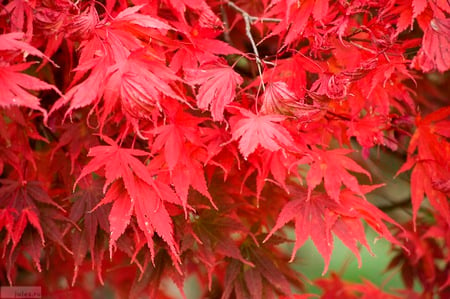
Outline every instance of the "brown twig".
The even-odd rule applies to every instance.
[[[251,32],[251,28],[252,20],[251,16],[245,11],[232,2],[228,2],[228,6],[235,10],[241,14],[245,23],[245,28],[246,34],[251,44],[253,52],[254,53],[259,75],[262,81],[262,62],[259,55],[259,50],[258,52],[257,46]],[[263,83],[262,86],[263,90],[265,90]]]
[[[224,24],[225,29],[224,32],[224,37],[225,41],[229,44],[232,44],[230,35],[229,33],[230,29],[228,17],[226,13],[225,9],[223,5],[221,5],[220,9],[221,7],[222,20]]]
[[[279,23],[283,20],[276,18],[263,18],[249,15],[246,11],[239,7],[234,3],[230,1],[228,3],[229,6],[238,12],[243,15],[245,14],[250,22],[253,23],[259,21],[259,22],[274,23]]]

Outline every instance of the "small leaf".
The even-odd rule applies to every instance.
[[[208,65],[200,69],[195,69],[187,70],[187,81],[192,85],[200,85],[197,95],[197,105],[200,109],[212,111],[211,112],[214,121],[222,121],[224,118],[223,114],[226,105],[230,103],[234,100],[236,93],[236,87],[243,82],[243,78],[230,67],[223,65]]]
[[[289,132],[280,124],[285,118],[284,116],[276,115],[256,115],[249,111],[241,110],[244,117],[240,118],[236,117],[238,119],[236,123],[232,128],[233,140],[239,140],[239,150],[246,159],[250,154],[254,152],[259,145],[268,150],[273,152],[282,149],[286,149],[293,146],[293,139]]]

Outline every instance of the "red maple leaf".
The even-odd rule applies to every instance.
[[[272,9],[281,9],[287,12],[281,22],[273,29],[272,35],[273,34],[287,33],[284,39],[284,46],[289,45],[297,39],[302,36],[312,14],[316,20],[320,20],[324,18],[328,12],[328,0],[309,0],[300,2],[289,0],[291,1],[277,1],[276,6]]]
[[[289,89],[288,84],[282,81],[277,81],[275,82],[269,82],[266,87],[264,93],[261,98],[262,98],[262,103],[260,112],[264,114],[271,114],[294,115],[299,118],[307,116],[307,113],[318,113],[314,109],[314,107],[303,104],[299,99],[294,92]]]
[[[208,28],[203,28],[199,26],[190,26],[184,22],[175,24],[176,29],[185,36],[185,45],[177,50],[170,62],[170,67],[175,71],[181,69],[185,70],[194,69],[199,65],[205,65],[209,63],[215,63],[220,62],[220,58],[216,55],[229,55],[231,54],[244,55],[242,52],[223,41],[216,39],[218,35],[220,35],[221,31]]]
[[[295,259],[295,252],[303,245],[309,236],[324,259],[325,263],[323,274],[327,271],[333,248],[333,240],[332,233],[339,237],[348,248],[357,256],[359,263],[361,263],[357,241],[358,241],[370,251],[370,248],[367,242],[364,227],[361,221],[363,219],[381,236],[395,244],[400,244],[391,234],[383,221],[396,224],[396,222],[365,200],[360,197],[354,195],[351,191],[347,190],[341,194],[339,203],[332,200],[329,196],[319,193],[310,196],[296,185],[290,192],[295,199],[287,203],[283,208],[279,215],[275,225],[263,242],[267,241],[273,233],[285,225],[291,220],[295,221],[296,242],[292,254],[291,260]],[[365,194],[380,186],[372,186],[361,188]]]
[[[347,132],[350,136],[355,136],[359,144],[365,148],[370,148],[378,144],[386,144],[385,139],[383,134],[383,130],[385,130],[390,126],[389,119],[381,115],[369,114],[364,117],[350,122]]]
[[[139,5],[122,10],[116,17],[109,21],[103,20],[99,22],[93,21],[96,17],[88,16],[88,28],[78,28],[78,30],[86,30],[96,33],[85,36],[79,47],[81,53],[78,67],[74,69],[76,74],[72,82],[72,87],[63,98],[59,99],[52,108],[51,112],[70,102],[66,115],[70,114],[72,110],[96,103],[104,96],[104,110],[101,116],[101,128],[109,113],[113,112],[117,99],[121,100],[123,110],[129,115],[136,117],[148,117],[148,112],[154,106],[158,106],[162,94],[180,99],[168,85],[167,81],[177,79],[166,65],[148,58],[144,44],[138,37],[144,34],[156,38],[164,34],[173,27],[155,17],[137,13],[144,5]],[[92,71],[83,82],[75,85],[88,71]],[[91,10],[87,15],[92,15]],[[154,72],[159,73],[157,77]]]
[[[412,18],[416,18],[417,16],[423,12],[428,5],[427,0],[412,0],[412,12],[413,10]]]
[[[418,65],[423,71],[428,72],[436,69],[441,72],[444,72],[450,68],[450,18],[443,19],[435,18],[430,21],[429,26],[424,29],[423,44],[422,48],[419,50],[418,55],[414,58],[413,63]]]
[[[161,103],[165,96],[181,101],[185,101],[173,90],[170,83],[180,80],[171,70],[162,63],[156,60],[148,53],[144,50],[140,50],[131,53],[126,59],[118,59],[118,62],[109,68],[106,77],[103,94],[104,104],[105,109],[103,113],[105,117],[113,111],[116,103],[120,103],[123,112],[129,121],[137,128],[135,119],[151,119],[161,111]]]
[[[23,51],[24,57],[30,54],[42,58],[47,57],[43,53],[23,40],[25,35],[23,32],[13,32],[9,33],[0,35],[0,51]]]
[[[173,228],[172,221],[162,201],[181,204],[179,199],[171,188],[155,180],[152,174],[141,161],[133,156],[145,156],[150,154],[142,150],[121,148],[110,138],[103,136],[108,146],[97,146],[90,149],[88,156],[95,156],[83,169],[75,185],[85,176],[94,172],[101,168],[105,169],[105,182],[103,192],[112,183],[102,200],[94,209],[109,202],[114,202],[109,216],[110,228],[110,256],[119,237],[123,234],[131,219],[133,212],[136,217],[139,228],[144,232],[153,260],[155,255],[153,238],[155,231],[167,243],[177,263],[179,262],[178,249],[173,236]]]
[[[72,247],[74,263],[74,273],[72,281],[72,285],[74,285],[78,274],[79,268],[83,263],[89,250],[92,263],[92,269],[96,270],[99,280],[103,285],[103,279],[101,273],[101,264],[104,253],[102,242],[109,231],[108,214],[109,210],[107,206],[98,207],[95,211],[92,211],[99,202],[102,197],[101,186],[102,181],[84,178],[82,181],[83,188],[74,193],[71,198],[74,202],[69,215],[70,219],[75,222],[79,222],[80,230],[73,230],[72,235]],[[99,230],[103,230],[103,233]]]
[[[170,174],[170,180],[180,198],[186,213],[186,210],[189,192],[189,187],[191,187],[199,192],[204,196],[208,198],[212,206],[217,209],[208,190],[207,183],[205,179],[204,169],[202,166],[202,161],[204,161],[206,157],[206,153],[204,151],[193,146],[186,146],[185,156],[180,164],[178,164]]]
[[[104,185],[103,192],[105,192],[108,186],[117,179],[122,178],[124,181],[126,188],[131,188],[133,183],[133,176],[135,175],[142,180],[150,185],[154,186],[154,180],[143,163],[133,156],[149,156],[149,153],[138,149],[128,149],[119,147],[112,139],[106,136],[101,136],[108,145],[104,146],[96,146],[91,148],[88,154],[88,156],[94,157],[83,169],[74,185],[74,189],[79,181],[85,176],[93,173],[101,168],[105,168],[105,176],[106,180]]]
[[[319,185],[323,178],[324,182],[325,190],[332,199],[339,201],[339,197],[342,183],[351,190],[359,195],[364,196],[360,188],[360,186],[356,178],[348,173],[348,170],[355,172],[364,174],[370,178],[370,173],[365,170],[353,160],[345,155],[351,153],[353,150],[345,149],[337,149],[326,151],[316,150],[311,153],[312,157],[307,157],[300,160],[303,162],[312,162],[306,178],[308,186],[309,193]]]
[[[239,140],[239,149],[242,155],[246,158],[257,149],[259,145],[268,150],[273,152],[282,149],[287,149],[294,146],[293,139],[287,129],[279,123],[285,120],[286,117],[281,115],[266,115],[256,114],[244,109],[239,109],[244,117],[235,116],[235,123],[232,127],[232,140]]]
[[[446,107],[438,110],[422,118],[419,115],[416,120],[417,129],[411,139],[408,149],[408,159],[402,166],[397,173],[397,175],[414,167],[411,176],[411,198],[413,210],[413,223],[415,228],[417,215],[425,194],[434,208],[438,212],[450,223],[450,209],[448,201],[448,193],[445,187],[445,182],[450,181],[449,171],[450,169],[450,144],[447,139],[450,138],[449,125],[450,121],[446,120],[450,115],[450,108]]]
[[[164,157],[170,171],[174,169],[176,165],[184,159],[186,154],[185,147],[186,143],[189,142],[195,145],[200,145],[201,143],[198,125],[205,119],[197,117],[194,117],[190,114],[182,110],[182,108],[176,103],[172,103],[171,106],[172,111],[167,112],[169,123],[155,128],[149,132],[155,135],[157,135],[151,147],[151,153],[154,154],[161,151],[164,146]]]
[[[83,121],[77,123],[73,122],[69,124],[65,124],[59,127],[65,131],[60,135],[58,139],[58,143],[54,146],[52,150],[50,159],[53,159],[54,155],[62,148],[66,148],[71,161],[71,172],[73,172],[75,168],[77,160],[84,151],[86,151],[93,146],[98,145],[98,140],[97,136],[93,135],[86,123],[82,122]]]
[[[321,298],[331,298],[354,299],[358,298],[367,299],[373,298],[382,299],[395,299],[406,298],[389,293],[385,292],[369,281],[365,279],[363,279],[362,283],[356,283],[350,282],[343,280],[341,276],[335,273],[331,273],[331,277],[325,278],[321,278],[315,281],[315,282],[323,291]]]
[[[229,298],[234,290],[236,298],[276,298],[298,298],[291,293],[290,285],[294,285],[299,289],[303,290],[302,275],[289,267],[285,267],[288,259],[285,253],[275,246],[287,241],[283,238],[274,238],[262,246],[259,243],[264,235],[258,235],[251,240],[248,238],[241,246],[241,250],[245,252],[248,257],[254,266],[250,267],[237,260],[232,260],[228,266],[225,278],[222,298]],[[280,295],[283,293],[286,297]]]
[[[43,90],[53,90],[60,94],[58,89],[54,86],[38,79],[36,77],[21,73],[19,72],[25,70],[30,67],[33,63],[25,63],[10,65],[4,62],[0,64],[0,90],[2,91],[0,94],[0,107],[8,107],[14,105],[22,106],[41,111],[46,118],[47,112],[39,106],[40,99],[26,90],[32,90],[36,91]]]
[[[141,31],[149,28],[153,28],[163,32],[173,28],[164,21],[152,16],[145,14],[138,13],[138,11],[145,7],[145,3],[144,5],[138,5],[131,7],[129,7],[120,12],[114,19],[112,24],[112,28],[122,30],[127,33],[132,33],[136,31]]]
[[[53,201],[38,181],[21,181],[6,179],[0,179],[0,229],[6,228],[6,237],[3,242],[5,252],[9,253],[7,259],[7,277],[11,284],[11,272],[13,268],[19,252],[26,248],[38,270],[41,271],[40,261],[41,251],[44,248],[45,242],[44,236],[58,244],[68,252],[72,253],[66,246],[63,241],[63,234],[56,222],[61,220],[65,221],[69,220],[60,212],[65,210]]]
[[[201,109],[206,110],[210,110],[214,121],[222,121],[224,118],[223,114],[226,105],[230,103],[234,100],[236,93],[236,87],[241,84],[243,81],[242,77],[229,66],[225,65],[214,64],[212,65],[207,65],[199,69],[186,70],[187,74],[187,81],[192,85],[200,85],[197,95],[197,106]]]

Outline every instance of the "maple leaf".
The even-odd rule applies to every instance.
[[[384,138],[383,131],[390,126],[389,119],[380,115],[367,115],[364,117],[351,122],[347,131],[350,136],[355,136],[359,144],[365,148],[370,148],[377,144],[385,144]]]
[[[176,103],[172,103],[171,106],[172,110],[166,113],[170,123],[162,126],[157,127],[150,131],[150,133],[157,136],[151,146],[151,153],[154,154],[161,150],[164,146],[164,156],[170,171],[172,171],[179,162],[184,159],[185,154],[185,143],[188,141],[195,145],[201,145],[200,134],[198,128],[199,124],[205,120],[203,118],[195,117],[185,111]]]
[[[80,180],[87,175],[93,173],[101,168],[105,167],[105,176],[106,180],[104,184],[103,192],[105,193],[107,187],[117,179],[122,178],[126,188],[132,188],[134,183],[133,175],[135,175],[142,180],[152,186],[155,185],[152,177],[143,163],[133,156],[147,156],[150,154],[142,150],[121,148],[110,138],[103,135],[102,137],[108,145],[91,147],[87,156],[94,157],[83,169],[74,185],[74,189]]]
[[[300,161],[304,162],[308,161],[312,162],[311,166],[308,172],[306,179],[308,186],[309,193],[319,185],[323,178],[326,191],[332,199],[339,201],[339,197],[341,185],[343,184],[354,192],[363,196],[360,187],[356,178],[348,173],[347,170],[364,174],[371,179],[370,173],[365,170],[353,160],[344,155],[351,153],[353,150],[345,149],[335,149],[333,150],[325,151],[317,150],[312,153],[313,158],[304,158]]]
[[[211,64],[220,62],[220,58],[216,55],[226,55],[235,54],[245,56],[245,54],[227,43],[217,39],[217,37],[220,33],[220,31],[207,28],[203,28],[199,26],[194,26],[192,27],[183,22],[175,24],[177,30],[185,35],[187,40],[185,45],[177,50],[170,63],[170,67],[175,71],[177,71],[181,68],[184,70],[194,69],[199,65]]]
[[[241,113],[245,118],[241,118],[235,115],[236,122],[232,127],[232,140],[239,140],[239,149],[244,158],[254,152],[259,145],[268,150],[273,152],[282,149],[286,149],[294,146],[293,139],[287,129],[281,125],[279,123],[285,120],[286,116],[276,115],[257,115],[247,110],[241,109]]]
[[[434,18],[430,22],[424,33],[422,47],[418,54],[414,59],[413,64],[416,63],[426,72],[436,69],[441,72],[444,72],[450,68],[450,18],[445,19]]]
[[[40,99],[27,91],[28,90],[40,91],[41,90],[53,90],[61,95],[58,89],[54,86],[38,79],[36,77],[21,73],[19,72],[25,70],[34,63],[26,63],[11,65],[4,62],[0,62],[0,88],[2,91],[0,95],[0,107],[8,107],[14,105],[24,106],[32,109],[40,111],[44,114],[45,118],[47,117],[47,113],[45,109],[41,108],[39,104]]]
[[[298,99],[294,92],[290,90],[286,82],[280,81],[275,82],[270,82],[266,87],[264,93],[262,97],[261,113],[268,114],[276,114],[291,115],[298,114],[298,110],[306,107],[300,104],[302,104]]]
[[[67,221],[68,220],[61,212],[65,212],[63,208],[53,201],[38,181],[26,181],[20,182],[15,180],[5,179],[0,179],[0,210],[5,218],[0,221],[1,227],[5,226],[7,233],[4,245],[5,253],[9,251],[8,259],[7,274],[9,282],[12,283],[11,278],[11,272],[15,266],[14,260],[18,258],[17,253],[20,249],[19,244],[28,248],[28,251],[39,272],[41,271],[40,260],[41,251],[45,244],[44,236],[58,244],[68,252],[72,253],[66,246],[63,241],[63,234],[58,228],[57,220]],[[10,248],[6,251],[8,243],[13,242]],[[32,242],[33,246],[27,247]],[[32,227],[32,231],[28,230]]]
[[[30,54],[41,58],[46,57],[42,52],[37,49],[26,42],[22,41],[25,35],[23,32],[10,32],[12,33],[0,34],[0,51],[23,51],[25,57]]]
[[[360,298],[367,299],[371,298],[384,299],[399,299],[404,297],[397,296],[393,294],[385,292],[381,290],[371,282],[367,280],[363,279],[362,283],[357,283],[349,282],[342,280],[341,276],[333,272],[329,278],[320,278],[314,282],[324,291],[322,294],[322,298],[338,298],[353,299]]]
[[[412,9],[413,11],[412,18],[416,18],[417,16],[423,12],[428,5],[427,0],[412,0]]]
[[[173,235],[173,226],[172,221],[164,205],[161,201],[161,197],[147,184],[136,177],[130,187],[131,180],[128,181],[129,188],[125,188],[124,184],[120,181],[114,182],[108,190],[105,196],[102,200],[94,209],[94,210],[103,205],[108,203],[113,202],[112,208],[108,217],[110,225],[110,254],[112,257],[112,252],[116,245],[117,240],[125,231],[130,222],[133,212],[136,217],[139,228],[144,232],[152,260],[154,261],[155,254],[153,237],[155,232],[167,243],[171,251],[175,263],[179,263],[178,250]],[[176,197],[176,195],[172,192],[171,196]]]
[[[55,145],[51,153],[50,159],[53,159],[54,155],[62,148],[67,148],[67,154],[69,155],[71,162],[71,172],[73,172],[75,168],[76,163],[83,150],[87,150],[88,149],[95,145],[98,145],[98,138],[91,133],[86,123],[82,122],[61,125],[63,132],[59,137],[57,145]]]
[[[113,28],[116,27],[122,30],[127,31],[131,31],[136,30],[136,27],[149,28],[154,28],[164,32],[173,28],[164,21],[146,14],[141,14],[137,12],[146,5],[137,5],[135,6],[126,8],[119,13],[114,19],[113,23],[111,24]]]
[[[450,108],[446,107],[433,112],[423,118],[418,116],[416,120],[417,129],[411,138],[408,148],[408,159],[398,171],[396,176],[414,167],[411,176],[411,199],[413,210],[413,223],[415,228],[418,211],[426,194],[432,206],[450,223],[450,208],[448,202],[448,196],[438,188],[437,181],[441,180],[445,182],[449,180],[448,171],[442,171],[450,168],[449,162],[450,156],[450,144],[447,138],[450,138],[450,134],[448,131],[449,122],[444,120],[450,116]]]
[[[76,30],[87,30],[94,33],[85,37],[79,48],[81,51],[78,68],[73,69],[77,72],[72,82],[73,87],[69,89],[65,97],[58,100],[52,108],[51,113],[70,102],[70,106],[65,115],[71,114],[72,110],[96,103],[104,96],[104,110],[100,118],[102,128],[107,115],[114,110],[116,102],[119,98],[125,113],[134,117],[148,117],[148,113],[153,106],[157,106],[162,94],[181,99],[171,88],[167,83],[168,79],[172,81],[178,79],[165,65],[148,58],[146,45],[138,38],[144,36],[148,39],[163,35],[172,27],[162,20],[146,15],[137,13],[144,5],[139,5],[125,9],[109,22],[102,20],[97,24],[97,14],[89,10],[87,18],[88,24],[83,24],[89,28],[80,28]],[[88,71],[92,71],[83,82],[75,85]],[[148,82],[154,83],[149,87]],[[157,77],[154,73],[160,73]]]
[[[173,227],[171,219],[162,201],[167,201],[179,204],[179,199],[169,187],[155,181],[153,176],[141,161],[133,156],[146,156],[150,153],[141,150],[120,148],[110,137],[102,136],[109,145],[105,146],[97,146],[90,149],[88,156],[95,156],[83,169],[74,186],[84,177],[101,168],[105,168],[105,181],[103,191],[112,183],[102,200],[93,210],[109,202],[114,202],[109,216],[110,228],[110,253],[111,257],[117,240],[124,232],[129,223],[134,210],[139,227],[145,234],[152,258],[154,258],[154,245],[153,238],[155,231],[167,243],[178,263],[178,250],[173,235]]]
[[[364,227],[361,221],[363,219],[381,236],[395,244],[400,245],[399,241],[394,238],[386,226],[383,222],[384,221],[394,224],[400,227],[395,221],[368,202],[360,197],[354,195],[351,191],[347,190],[341,194],[339,203],[335,201],[326,195],[319,193],[310,196],[298,187],[291,187],[290,193],[295,199],[288,202],[283,208],[279,215],[275,225],[267,236],[264,241],[265,242],[279,229],[291,220],[295,220],[295,229],[296,239],[291,258],[291,262],[295,257],[296,252],[310,236],[325,262],[323,274],[327,272],[333,248],[333,233],[353,252],[358,259],[359,264],[361,265],[361,260],[357,244],[357,240],[371,252],[370,248],[366,240]],[[379,186],[363,187],[364,194],[370,192]]]
[[[289,11],[291,11],[281,23],[273,30],[273,34],[277,34],[287,32],[284,41],[284,47],[290,44],[303,35],[303,33],[308,23],[310,17],[313,12],[316,19],[322,19],[327,12],[327,5],[323,2],[328,2],[328,0],[308,0],[306,1],[302,1],[300,5],[295,1],[288,1],[286,9]],[[286,29],[289,25],[289,28],[286,32]],[[284,1],[280,1],[281,3]]]
[[[205,256],[206,260],[210,258],[215,258],[213,253],[217,252],[224,256],[230,257],[240,261],[249,266],[253,266],[253,263],[250,262],[243,257],[239,247],[234,240],[223,237],[232,233],[240,234],[243,238],[249,233],[245,226],[237,218],[222,212],[220,213],[220,217],[216,217],[218,212],[205,210],[194,224],[193,230],[201,243],[200,246],[201,256]]]
[[[186,207],[187,203],[189,188],[190,186],[204,196],[208,198],[212,206],[216,209],[218,208],[213,201],[211,196],[208,190],[207,183],[205,179],[204,170],[203,166],[201,163],[202,157],[206,156],[202,151],[195,148],[191,148],[187,154],[188,158],[184,159],[183,163],[180,163],[174,170],[171,175],[171,181],[174,186],[177,193],[180,197],[184,208]]]
[[[291,299],[293,295],[290,289],[290,285],[294,285],[301,290],[303,289],[303,284],[300,278],[301,274],[290,268],[285,266],[288,258],[285,253],[279,250],[276,246],[287,241],[282,238],[274,238],[269,242],[265,243],[264,246],[258,244],[264,235],[257,235],[253,240],[248,239],[241,245],[241,249],[248,257],[255,266],[249,267],[236,260],[231,261],[227,267],[227,271],[225,275],[224,288],[222,296],[223,299],[229,298],[234,290],[236,298],[286,298],[281,296],[282,294]]]
[[[140,275],[136,275],[133,282],[129,293],[127,297],[130,298],[139,298],[143,297],[150,298],[168,298],[161,286],[163,280],[168,278],[172,280],[175,284],[183,298],[183,299],[187,298],[184,292],[183,285],[184,287],[184,278],[177,270],[171,263],[170,258],[165,252],[161,251],[156,256],[154,265],[148,263],[144,270]]]
[[[210,110],[214,121],[222,121],[224,118],[223,114],[226,105],[230,103],[234,100],[236,93],[236,87],[243,82],[243,78],[230,67],[225,65],[208,65],[198,69],[187,70],[187,81],[192,85],[200,85],[197,95],[197,106],[201,109],[206,110]]]
[[[81,230],[74,230],[72,234],[72,247],[74,262],[74,273],[72,281],[72,286],[74,285],[78,274],[79,268],[82,264],[89,250],[92,262],[92,269],[96,269],[99,280],[103,285],[103,279],[101,275],[101,262],[103,258],[104,252],[101,241],[104,237],[104,233],[109,233],[108,212],[108,206],[103,206],[99,207],[93,211],[94,207],[98,204],[102,196],[101,187],[102,181],[85,178],[82,182],[83,189],[79,190],[71,196],[73,203],[69,216],[71,220],[79,223]],[[100,227],[103,231],[103,234],[100,233]]]
[[[172,70],[156,60],[143,51],[139,50],[132,53],[125,59],[110,67],[106,79],[105,88],[103,93],[104,103],[104,117],[110,114],[114,110],[116,101],[120,101],[122,110],[131,123],[135,123],[135,119],[152,119],[157,112],[162,110],[161,103],[164,97],[170,97],[180,101],[184,101],[173,89],[169,84],[180,79],[171,71]]]
[[[65,33],[75,40],[90,39],[95,30],[96,25],[99,23],[99,17],[94,5],[90,5],[85,11],[80,11],[79,14],[70,16],[64,28]]]

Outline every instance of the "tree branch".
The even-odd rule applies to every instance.
[[[260,58],[256,43],[251,33],[251,30],[252,18],[256,18],[251,16],[245,11],[232,2],[228,2],[228,6],[240,13],[244,19],[245,25],[246,36],[247,36],[251,44],[254,55],[255,53],[255,58],[259,75],[261,78],[261,83],[262,81],[262,62]],[[263,90],[265,90],[264,84],[261,84]]]
[[[269,23],[279,23],[283,20],[282,19],[274,18],[263,18],[249,15],[246,11],[239,7],[234,3],[230,1],[228,3],[229,6],[238,12],[243,15],[247,15],[248,20],[252,23],[257,21]]]

